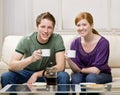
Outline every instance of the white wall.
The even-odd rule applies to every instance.
[[[35,24],[35,20],[37,16],[41,13],[45,11],[48,11],[52,13],[55,17],[57,22],[56,25],[55,30],[60,32],[69,31],[67,32],[74,31],[75,31],[74,20],[75,16],[80,12],[83,11],[87,11],[91,13],[93,15],[94,19],[94,27],[100,30],[105,31],[109,31],[114,30],[114,33],[116,30],[120,31],[120,11],[119,13],[120,7],[120,0],[91,0],[93,1],[85,0],[50,0],[52,1],[44,0],[0,0],[3,1],[3,21],[4,19],[3,26],[3,33],[4,31],[3,37],[4,37],[11,34],[20,35],[25,35],[31,32],[36,29]]]
[[[114,29],[118,29],[119,31],[120,27],[120,0],[111,0],[111,20],[112,24],[111,22],[111,28]]]
[[[108,19],[109,21],[108,15],[109,7],[108,9],[108,4],[109,0],[63,0],[62,4],[63,8],[62,6],[63,21],[63,25],[64,27],[62,28],[67,29],[73,29],[75,27],[74,24],[74,20],[76,15],[81,12],[85,11],[90,12],[93,16],[94,20],[95,28],[102,29],[108,29],[109,27]]]
[[[3,23],[2,18],[2,0],[0,0],[0,59],[1,57],[1,52],[2,40],[2,32],[3,34],[2,29],[3,31],[2,25],[2,21]]]
[[[36,16],[45,11],[48,11],[52,13],[55,17],[57,23],[56,24],[55,31],[59,32],[60,33],[75,33],[74,19],[77,14],[82,11],[87,11],[91,13],[93,15],[94,19],[94,27],[99,30],[101,31],[99,32],[106,33],[115,33],[120,34],[120,11],[119,13],[120,7],[120,0],[0,0],[0,47],[4,37],[5,37],[8,35],[25,35],[34,31],[35,29],[36,31],[35,22]],[[1,50],[1,46],[0,49]]]
[[[8,35],[24,35],[29,33],[32,32],[33,27],[32,20],[32,0],[3,0],[3,16],[4,14],[3,18],[4,22],[3,23],[3,33],[4,31],[3,37],[7,36]]]
[[[74,23],[74,19],[75,17],[79,12],[86,11],[90,12],[93,15],[94,19],[94,27],[100,30],[108,31],[115,30],[113,31],[118,30],[120,31],[120,11],[119,13],[120,7],[120,0],[88,0],[53,0],[49,2],[49,1],[47,0],[33,0],[33,16],[35,20],[36,15],[37,15],[44,11],[49,11],[55,15],[57,21],[56,30],[60,31],[67,30],[65,31],[74,30],[75,28]],[[48,2],[50,3],[48,5],[47,2]]]

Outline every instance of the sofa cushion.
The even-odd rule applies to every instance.
[[[120,35],[104,35],[104,37],[108,39],[110,44],[110,52],[109,63],[110,67],[116,68],[120,67],[120,44],[119,43],[120,39]]]
[[[8,65],[1,61],[0,64],[0,75],[5,72],[8,71]]]
[[[111,69],[112,75],[112,77],[117,78],[115,77],[120,77],[120,68],[119,67],[117,68],[113,68]]]

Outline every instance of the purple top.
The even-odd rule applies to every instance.
[[[101,37],[101,38],[95,47],[90,53],[86,53],[83,48],[81,44],[81,39],[82,38],[78,37],[71,43],[71,50],[76,50],[76,58],[72,58],[72,61],[80,68],[85,68],[94,66],[98,68],[100,71],[101,69],[101,72],[107,73],[111,73],[111,70],[109,66],[108,66],[109,50],[109,44],[108,40],[103,37]]]

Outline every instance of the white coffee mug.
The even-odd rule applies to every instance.
[[[49,57],[50,55],[50,49],[43,49],[41,50],[42,52],[42,56],[45,57]]]
[[[67,53],[67,57],[71,58],[75,58],[76,56],[76,51],[74,50],[68,50]]]

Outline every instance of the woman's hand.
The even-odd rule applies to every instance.
[[[92,73],[99,74],[100,72],[100,70],[96,67],[90,67],[88,68],[84,68],[80,71],[83,73],[87,73],[86,74]]]

